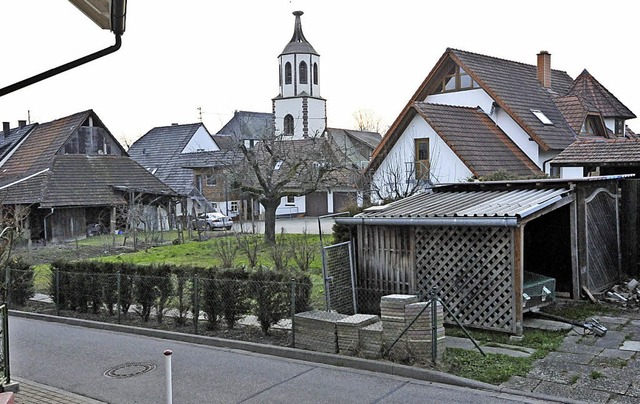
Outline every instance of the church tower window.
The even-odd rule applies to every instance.
[[[315,63],[313,65],[313,84],[316,85],[318,84],[318,65],[319,64]]]
[[[292,115],[291,114],[287,114],[284,118],[284,135],[293,135],[294,133],[294,120]]]
[[[291,84],[292,82],[292,69],[290,61],[285,64],[285,84]]]
[[[308,80],[307,75],[308,77],[307,66],[306,62],[302,61],[299,66],[300,85],[301,84],[307,84]]]

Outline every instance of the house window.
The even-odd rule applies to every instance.
[[[284,135],[293,135],[294,133],[294,120],[292,115],[290,114],[289,114],[284,117]]]
[[[553,125],[553,122],[540,110],[534,109],[529,110],[545,125]]]
[[[319,64],[315,63],[313,65],[313,84],[317,85],[318,83],[318,65]]]
[[[196,175],[195,178],[195,185],[197,190],[201,193],[202,193],[203,187],[203,182],[202,175]]]
[[[439,93],[465,90],[480,87],[465,70],[456,65],[450,68],[442,79],[437,83],[436,87],[432,93],[434,94]]]
[[[552,178],[560,178],[561,170],[560,172],[560,167],[551,165],[553,166],[550,167],[550,172],[549,176]]]
[[[292,69],[290,61],[285,64],[285,84],[291,84],[292,82]]]
[[[238,201],[231,201],[230,204],[230,211],[233,212],[238,212],[239,210],[239,208]]]
[[[421,138],[419,139],[414,139],[415,147],[415,174],[416,180],[429,179],[429,138]]]
[[[216,186],[217,180],[217,178],[215,174],[214,173],[210,173],[206,175],[206,185],[211,187]]]
[[[616,119],[615,122],[615,134],[618,135],[624,135],[624,122],[626,122],[622,119]]]
[[[302,61],[299,66],[299,72],[300,80],[300,84],[307,84],[308,80],[307,78],[308,74],[307,70],[307,66],[306,62]]]
[[[290,195],[286,197],[286,205],[295,205],[295,197]]]
[[[580,133],[586,135],[605,136],[604,128],[602,126],[600,121],[597,116],[587,116],[584,122]]]

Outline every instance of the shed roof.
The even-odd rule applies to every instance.
[[[352,218],[336,218],[336,222],[346,224],[394,225],[447,226],[517,226],[520,220],[539,212],[555,204],[559,207],[571,201],[570,189],[561,186],[553,188],[535,189],[468,190],[420,193],[384,206],[370,208],[364,212]]]
[[[636,166],[640,165],[640,139],[599,139],[597,140],[580,140],[575,142],[551,160],[551,164],[555,166],[582,166],[587,165],[610,166]]]

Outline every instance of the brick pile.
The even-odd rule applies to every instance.
[[[338,349],[339,353],[347,355],[355,355],[359,350],[359,330],[364,327],[380,321],[377,315],[360,314],[356,314],[337,321],[336,323],[338,342]]]

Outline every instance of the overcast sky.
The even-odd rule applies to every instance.
[[[523,1],[503,0],[471,1],[379,0],[130,0],[122,48],[114,54],[0,98],[0,121],[10,121],[14,127],[22,119],[42,123],[92,108],[120,141],[130,143],[155,126],[199,122],[199,107],[204,124],[214,134],[239,110],[271,112],[271,99],[278,94],[278,56],[293,34],[294,18],[291,11],[303,10],[302,23],[304,35],[321,56],[320,69],[321,95],[327,99],[328,124],[332,127],[354,128],[353,112],[366,108],[379,116],[384,127],[390,125],[448,46],[534,65],[540,49],[552,53],[551,68],[563,70],[574,78],[585,68],[636,114],[640,114],[640,82],[639,19],[632,1],[554,0]],[[0,35],[1,41],[0,88],[114,44],[113,34],[97,27],[67,0],[1,0],[0,5]],[[640,133],[640,119],[628,121],[633,130]]]

